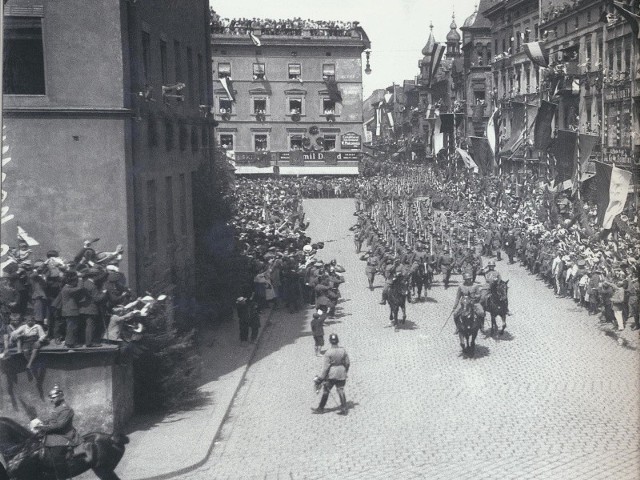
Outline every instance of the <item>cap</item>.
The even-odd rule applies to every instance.
[[[329,335],[329,342],[334,345],[338,344],[339,343],[339,339],[337,334],[333,333]]]

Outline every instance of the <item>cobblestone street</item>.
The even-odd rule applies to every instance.
[[[367,289],[363,263],[355,253],[349,227],[355,223],[353,200],[307,200],[304,207],[311,224],[308,234],[316,241],[326,242],[318,257],[326,261],[334,258],[347,269],[336,320],[325,326],[325,341],[335,331],[351,357],[352,367],[345,391],[351,406],[348,417],[336,416],[337,394],[331,395],[325,415],[312,415],[310,409],[319,402],[311,379],[319,372],[322,359],[314,355],[310,326],[311,309],[291,314],[282,309],[276,311],[260,342],[259,348],[206,465],[180,478],[189,479],[274,479],[327,478],[344,479],[401,478],[458,479],[640,479],[640,406],[637,340],[616,341],[609,328],[566,299],[557,299],[551,290],[520,266],[498,262],[497,269],[509,283],[510,310],[505,336],[494,338],[478,335],[475,359],[463,359],[452,320],[442,327],[452,308],[459,275],[447,291],[437,282],[425,302],[407,305],[407,322],[398,333],[388,324],[388,307],[379,305],[382,281],[378,276],[374,292]]]

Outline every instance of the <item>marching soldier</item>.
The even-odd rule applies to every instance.
[[[453,256],[449,253],[449,249],[445,246],[443,252],[438,259],[437,265],[439,269],[443,276],[443,281],[446,290],[449,286],[449,281],[454,264],[454,260]]]
[[[365,268],[365,272],[367,277],[369,289],[373,291],[373,284],[375,275],[378,271],[380,267],[379,261],[377,256],[373,254],[372,249],[370,249],[367,253],[361,257],[362,261],[366,259],[367,263]]]

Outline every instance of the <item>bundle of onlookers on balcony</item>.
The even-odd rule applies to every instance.
[[[283,35],[298,36],[303,34],[303,31],[307,32],[312,36],[350,36],[352,31],[358,26],[358,22],[331,21],[304,19],[297,17],[289,19],[277,19],[239,18],[235,19],[223,18],[212,10],[211,13],[211,20],[212,32],[215,34],[222,34],[245,35],[258,31],[264,35]]]
[[[85,241],[83,246],[72,259],[62,258],[57,250],[49,250],[43,259],[33,259],[31,250],[26,242],[19,239],[19,246],[9,252],[12,262],[5,266],[0,282],[0,327],[2,331],[2,359],[14,353],[25,354],[28,368],[32,367],[38,351],[44,347],[73,349],[99,347],[106,344],[120,345],[140,339],[145,326],[145,319],[154,313],[155,308],[167,296],[133,298],[124,274],[120,271],[119,264],[122,258],[123,247],[119,244],[114,251],[100,251],[95,248],[98,239]]]

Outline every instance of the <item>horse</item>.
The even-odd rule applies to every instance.
[[[426,298],[427,292],[430,289],[433,277],[433,272],[426,261],[418,264],[418,267],[413,270],[410,275],[410,282],[412,291],[417,295],[418,301],[421,297],[422,291],[424,287]]]
[[[509,281],[499,280],[492,283],[490,287],[486,302],[485,310],[489,312],[491,316],[491,335],[493,336],[498,330],[496,321],[496,317],[500,316],[502,320],[502,326],[499,332],[500,335],[504,334],[506,327],[507,304],[508,282]]]
[[[404,324],[406,320],[406,310],[407,286],[403,275],[399,275],[394,277],[391,284],[388,289],[387,300],[389,304],[390,312],[389,319],[397,332],[400,323]],[[402,309],[402,318],[400,322],[398,320],[399,309]]]
[[[475,342],[482,319],[478,318],[475,312],[474,303],[472,299],[468,296],[462,296],[460,304],[461,308],[456,321],[456,325],[458,330],[459,340],[463,355],[468,355],[473,356],[475,349]]]
[[[35,479],[52,480],[75,477],[91,469],[100,480],[119,480],[118,476],[114,471],[124,454],[126,444],[130,441],[126,435],[116,433],[110,434],[95,432],[87,434],[81,437],[81,444],[74,449],[85,453],[78,455],[73,452],[68,452],[64,457],[54,458],[52,450],[43,446],[43,436],[39,434],[34,434],[10,418],[0,416],[0,480],[31,480]]]

